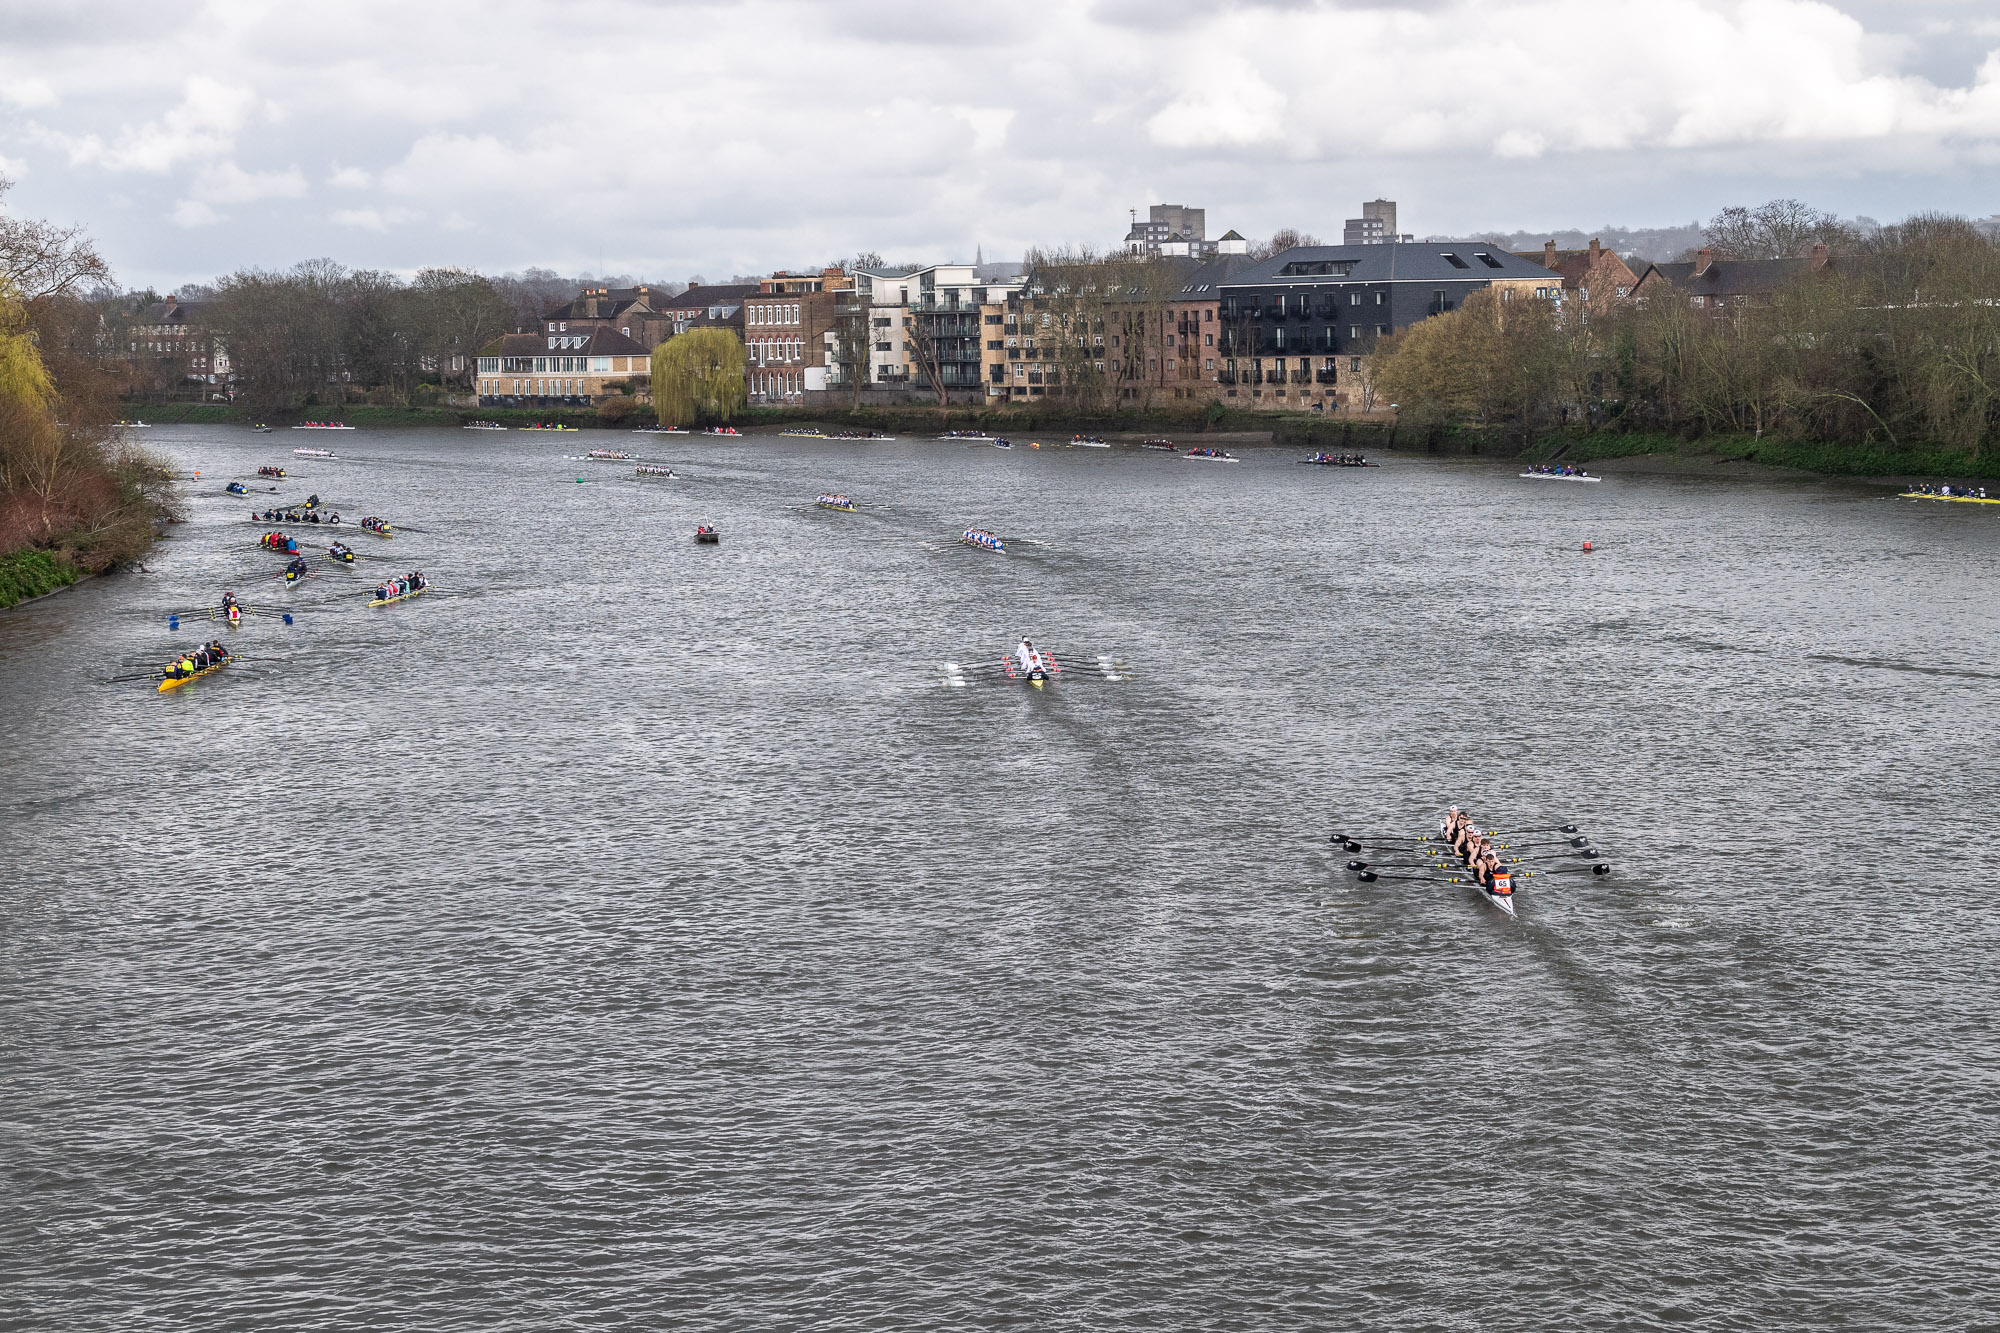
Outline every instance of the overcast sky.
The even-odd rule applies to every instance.
[[[1114,243],[1149,201],[1206,206],[1210,235],[1292,226],[1333,238],[1364,197],[1399,199],[1403,229],[1422,233],[1679,223],[1781,194],[1887,221],[1924,209],[2000,214],[2000,3],[1990,0],[1445,0],[1369,5],[1346,0],[1088,0],[975,4],[935,0],[561,0],[345,0],[344,4],[0,0],[0,173],[16,178],[11,211],[87,224],[126,284],[159,287],[318,256],[401,271],[432,264],[715,277],[818,263],[865,248],[902,261],[1017,257],[1031,243]]]

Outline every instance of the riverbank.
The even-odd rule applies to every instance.
[[[1189,404],[1184,410],[1098,414],[1061,410],[1053,405],[937,408],[921,406],[818,409],[749,407],[731,417],[738,430],[820,428],[911,435],[972,431],[1010,436],[1143,434],[1243,438],[1267,434],[1273,444],[1313,450],[1486,457],[1534,462],[1591,463],[1645,459],[1622,470],[1697,471],[1760,468],[1816,475],[1941,481],[2000,477],[2000,460],[1933,446],[1894,447],[1708,435],[1690,439],[1659,433],[1561,431],[1536,434],[1507,429],[1324,417]],[[361,427],[459,427],[470,420],[493,420],[512,427],[555,422],[582,430],[628,431],[651,420],[645,412],[609,420],[595,410],[527,410],[357,406],[344,409],[314,409],[306,415]],[[225,404],[183,404],[131,410],[133,417],[154,424],[269,424],[282,431],[305,416],[266,416]]]
[[[42,550],[25,549],[0,557],[0,610],[44,596],[72,585],[81,577],[81,572],[61,555]]]

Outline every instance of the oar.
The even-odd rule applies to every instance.
[[[1527,834],[1552,832],[1573,833],[1582,832],[1574,823],[1544,828],[1520,829],[1503,831],[1497,830],[1488,830],[1496,836],[1518,836]]]
[[[1609,862],[1600,862],[1587,867],[1565,867],[1549,870],[1521,872],[1520,878],[1539,878],[1562,874],[1579,874],[1588,873],[1594,876],[1610,874],[1613,868]]]
[[[1510,843],[1493,845],[1498,848],[1515,849],[1529,849],[1567,846],[1574,848],[1584,848],[1589,846],[1591,841],[1586,837],[1579,837],[1555,842],[1519,844]]]
[[[1349,860],[1346,864],[1347,869],[1357,871],[1373,868],[1409,868],[1428,865],[1435,863],[1394,863],[1384,862],[1370,863],[1359,860]],[[1513,858],[1499,863],[1511,865],[1524,863],[1522,858]]]

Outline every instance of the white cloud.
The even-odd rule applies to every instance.
[[[365,208],[337,210],[332,216],[334,221],[341,226],[375,232],[387,232],[393,227],[416,219],[422,215],[412,210],[397,208],[384,209]]]
[[[555,8],[535,0],[351,0],[343,22],[300,41],[305,18],[280,6],[226,5],[215,22],[175,25],[134,4],[117,23],[74,19],[56,7],[37,28],[12,28],[0,68],[0,106],[21,105],[36,121],[0,119],[0,147],[24,181],[13,207],[91,223],[128,278],[169,280],[323,253],[384,268],[453,261],[490,268],[623,266],[659,277],[815,262],[863,247],[907,259],[1012,255],[1031,242],[1116,241],[1130,207],[1154,197],[1207,205],[1212,232],[1296,225],[1325,234],[1365,196],[1400,196],[1407,226],[1421,232],[1525,221],[1677,220],[1781,193],[1888,218],[1929,206],[1993,212],[1981,184],[2000,149],[2000,49],[1990,1],[1961,8],[1874,0],[1657,0],[1639,6],[1588,0],[1122,0],[1028,4],[1025,24],[994,30],[977,13],[921,0],[583,0]],[[547,71],[591,67],[610,44],[625,68],[674,71],[670,98],[640,88],[581,94]],[[112,185],[135,200],[127,215],[104,207]],[[1939,41],[1957,44],[1953,61],[1922,65]],[[1950,18],[1950,36],[1923,35],[1925,16]],[[291,163],[327,163],[317,183]],[[144,229],[163,215],[191,231]]]
[[[163,173],[191,158],[204,158],[229,151],[257,98],[246,88],[228,86],[204,75],[186,79],[182,101],[154,120],[134,128],[126,127],[108,142],[95,133],[72,137],[57,131],[52,136],[66,147],[73,165],[99,165],[111,170]]]
[[[304,177],[296,165],[279,172],[247,172],[231,161],[225,161],[204,168],[197,174],[191,194],[210,203],[238,204],[270,199],[291,199],[303,197],[308,189]]]
[[[45,79],[20,73],[17,68],[0,69],[0,99],[22,108],[31,110],[54,106],[59,100],[51,84]]]
[[[226,216],[218,213],[206,203],[197,200],[183,199],[176,206],[171,216],[172,222],[183,228],[197,228],[211,226],[226,220]]]

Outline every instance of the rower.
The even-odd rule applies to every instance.
[[[1024,635],[1017,649],[1017,655],[1022,671],[1032,678],[1038,675],[1046,677],[1047,673],[1045,665],[1041,656]]]

